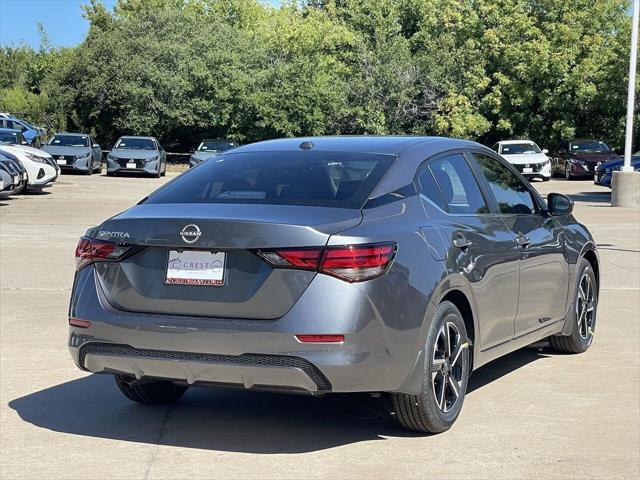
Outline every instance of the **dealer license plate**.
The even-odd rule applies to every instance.
[[[57,159],[56,162],[58,165],[66,165],[67,163],[68,162],[64,159]]]
[[[224,275],[226,255],[224,252],[216,252],[192,250],[170,250],[169,253],[165,283],[170,284],[221,286],[224,284]]]
[[[528,167],[530,168],[525,167],[524,169],[523,167],[523,173],[533,173],[533,168]]]
[[[126,168],[134,169],[137,168],[135,162],[129,162],[126,164]]]

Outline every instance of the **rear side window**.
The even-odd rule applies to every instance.
[[[448,211],[457,214],[471,214],[488,213],[489,211],[477,182],[466,160],[462,154],[449,155],[429,162],[429,166],[441,193]]]
[[[431,171],[429,168],[424,168],[418,178],[421,189],[421,193],[439,207],[442,211],[447,211],[447,207],[444,202],[444,200],[437,184],[436,183]]]
[[[501,213],[510,214],[530,214],[535,213],[536,209],[534,200],[530,191],[525,184],[518,176],[505,166],[495,159],[481,154],[474,154],[481,171],[488,182],[489,186],[497,201]]]
[[[292,152],[270,152],[230,153],[221,155],[184,174],[148,198],[145,203],[215,203],[270,204],[316,206],[361,209],[396,157],[391,155],[333,152],[296,151]]]

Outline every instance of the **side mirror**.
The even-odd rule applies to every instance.
[[[93,143],[92,148],[100,148],[100,145],[98,144],[94,144]]]
[[[562,148],[558,150],[558,153],[563,155],[567,153],[565,149]]]
[[[30,144],[26,141],[24,140],[19,143],[22,145],[28,145]]]
[[[542,149],[542,153],[547,154],[549,153],[549,150],[547,149]]]
[[[548,212],[554,216],[568,215],[572,213],[574,205],[574,203],[572,199],[566,195],[558,193],[550,193],[547,197]]]

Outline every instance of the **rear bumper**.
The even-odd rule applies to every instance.
[[[321,372],[313,364],[299,357],[262,354],[245,354],[237,356],[141,349],[136,349],[126,345],[92,342],[80,347],[78,362],[88,371],[124,374],[140,379],[145,377],[170,379],[191,385],[208,384],[218,384],[240,388],[254,388],[296,390],[313,393],[322,393],[331,391],[331,384]]]
[[[72,358],[79,368],[95,373],[120,373],[140,378],[147,377],[162,378],[192,384],[222,384],[243,388],[264,388],[314,393],[336,392],[401,391],[408,393],[418,393],[420,385],[413,382],[413,374],[420,363],[422,342],[418,324],[413,328],[398,329],[396,325],[387,325],[364,288],[346,284],[330,276],[318,275],[290,311],[277,320],[253,320],[145,314],[115,310],[107,301],[101,289],[96,287],[93,266],[80,271],[76,278],[69,316],[91,321],[89,328],[70,327],[68,345]],[[345,336],[344,343],[322,344],[300,343],[294,335],[305,334],[340,334]],[[339,291],[338,297],[327,303],[326,294],[328,290]],[[425,313],[431,319],[432,309]]]

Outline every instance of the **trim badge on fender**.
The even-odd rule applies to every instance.
[[[201,230],[197,225],[193,224],[186,225],[181,231],[180,234],[184,242],[191,244],[195,242],[200,238],[201,234]]]

